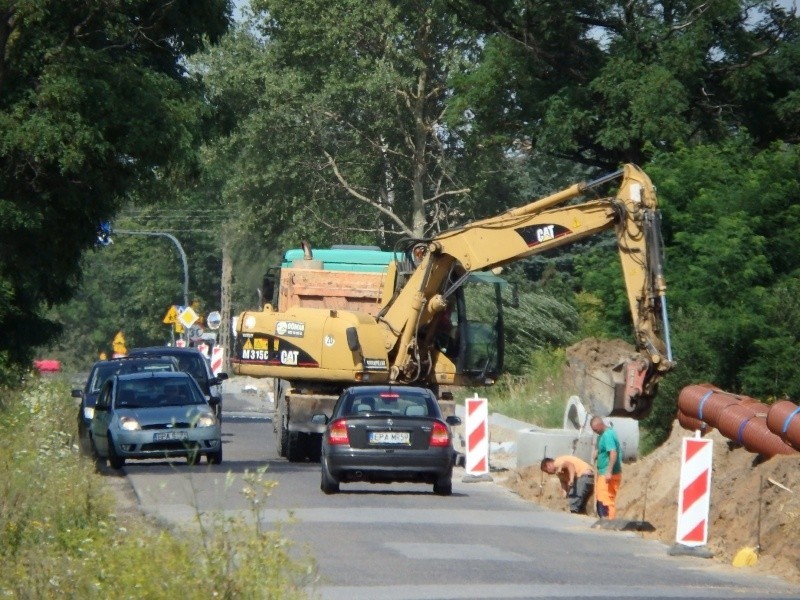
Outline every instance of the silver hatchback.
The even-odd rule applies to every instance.
[[[97,399],[90,429],[92,447],[97,458],[108,461],[112,468],[121,469],[127,459],[140,459],[185,457],[190,464],[196,464],[204,454],[210,464],[222,463],[221,426],[212,409],[208,404],[200,388],[191,376],[182,372],[154,372],[114,376],[105,383]]]

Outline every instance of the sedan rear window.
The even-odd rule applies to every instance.
[[[359,391],[353,394],[344,404],[344,415],[362,415],[366,414],[400,416],[438,416],[438,411],[434,401],[429,394],[419,391],[397,390],[391,390],[368,393]]]

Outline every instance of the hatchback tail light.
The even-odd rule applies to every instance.
[[[339,419],[332,422],[329,427],[329,435],[328,440],[330,445],[349,445],[349,440],[347,428],[347,423],[345,419]]]
[[[448,446],[450,442],[450,434],[448,428],[442,423],[435,420],[431,435],[430,446],[437,447]]]

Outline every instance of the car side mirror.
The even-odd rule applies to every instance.
[[[229,375],[225,372],[220,372],[214,377],[221,382],[229,379]]]
[[[448,425],[455,426],[461,425],[462,421],[460,417],[453,415],[446,417],[446,422]]]
[[[77,388],[71,390],[71,397],[76,398],[82,398],[83,396],[83,390],[81,389],[77,389]]]
[[[319,425],[326,425],[329,419],[327,415],[323,414],[314,414],[311,418],[311,423]]]

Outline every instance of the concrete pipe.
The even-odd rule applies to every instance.
[[[606,423],[614,427],[622,447],[622,461],[629,461],[638,459],[638,452],[640,435],[639,426],[639,421],[624,417],[603,417]],[[578,396],[573,396],[568,399],[563,421],[563,429],[570,430],[591,434],[590,421],[593,415],[589,413]]]
[[[640,436],[639,421],[634,419],[623,417],[607,417],[603,420],[613,428],[616,432],[621,444],[623,461],[633,461],[638,459],[638,453]]]
[[[530,429],[518,431],[516,444],[517,454],[517,468],[529,466],[539,466],[542,459],[546,457],[552,458],[562,455],[574,455],[591,464],[592,460],[594,434],[590,430],[581,436],[577,430],[549,429]]]
[[[800,407],[790,401],[782,400],[771,406],[768,412],[766,421],[769,429],[783,440],[796,449],[800,450]]]
[[[587,430],[591,431],[589,424],[590,417],[579,396],[571,396],[567,402],[563,420],[563,429],[568,430]]]

